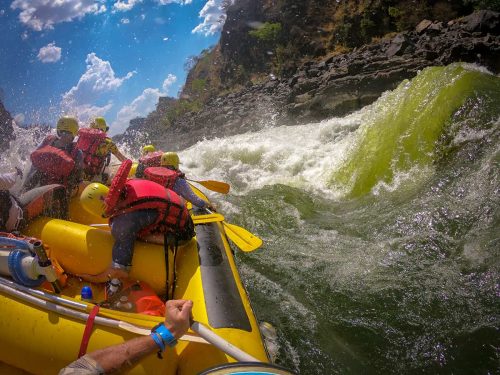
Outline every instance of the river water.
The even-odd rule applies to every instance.
[[[304,374],[486,374],[499,373],[500,221],[500,79],[473,65],[451,65],[425,69],[415,78],[386,93],[373,104],[349,116],[298,126],[270,126],[256,132],[225,138],[203,141],[181,152],[182,169],[193,179],[213,179],[229,182],[233,188],[228,196],[209,194],[229,222],[242,226],[264,239],[264,246],[253,253],[236,253],[242,277],[259,320],[271,323],[278,330],[276,363]],[[26,137],[16,142],[15,149],[32,148],[35,142]],[[6,163],[25,163],[24,158],[12,149]]]
[[[184,170],[197,177],[219,179],[231,183],[232,193],[226,197],[211,195],[230,222],[240,225],[263,238],[264,247],[252,253],[237,253],[241,273],[259,319],[269,322],[277,328],[279,349],[276,362],[304,374],[408,374],[412,373],[485,374],[499,372],[500,222],[500,79],[476,67],[453,65],[444,68],[425,69],[413,80],[404,82],[394,91],[385,93],[377,102],[349,116],[300,126],[271,127],[257,132],[199,143],[181,153]]]

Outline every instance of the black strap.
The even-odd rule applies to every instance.
[[[111,159],[111,152],[108,152],[106,156],[105,167],[109,166]]]
[[[168,244],[168,233],[164,233],[164,252],[165,262],[166,282],[166,287],[165,292],[166,298],[167,302],[170,298],[169,285],[169,256],[168,251],[169,253]]]
[[[2,231],[6,231],[6,224],[8,220],[9,216],[9,212],[12,206],[11,195],[9,191],[7,190],[0,190],[0,228]]]
[[[175,244],[173,250],[173,272],[172,291],[172,298],[174,297],[174,293],[176,285],[176,259],[178,247],[178,244],[179,240],[177,234],[175,237]]]

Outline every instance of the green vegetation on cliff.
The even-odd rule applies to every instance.
[[[238,91],[249,85],[266,81],[270,74],[284,78],[290,77],[306,62],[323,60],[405,30],[412,30],[423,19],[445,22],[470,13],[475,9],[485,9],[500,10],[500,0],[366,0],[352,1],[322,0],[285,0],[274,2],[266,0],[238,0],[227,9],[227,19],[219,43],[215,46],[190,59],[185,68],[189,72],[180,98],[162,113],[161,125],[169,126],[180,116],[199,111],[207,102],[215,97]]]
[[[249,35],[267,43],[276,43],[278,40],[282,31],[282,27],[281,23],[273,23],[267,22],[258,28],[254,30],[249,30]]]

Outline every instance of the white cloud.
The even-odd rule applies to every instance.
[[[86,70],[79,80],[78,84],[65,94],[63,96],[74,98],[79,101],[86,101],[93,98],[94,94],[101,92],[114,90],[121,86],[123,83],[134,75],[135,71],[127,73],[126,76],[120,78],[116,77],[110,63],[97,57],[95,53],[91,53],[87,55],[86,62]]]
[[[165,93],[168,93],[169,90],[172,85],[173,84],[177,81],[177,77],[176,76],[172,74],[168,74],[167,78],[164,81],[162,87]]]
[[[123,12],[132,10],[135,6],[143,2],[143,0],[117,0],[113,5],[113,11],[116,12]],[[157,3],[161,5],[165,5],[173,3],[184,5],[191,4],[193,0],[156,0]]]
[[[40,61],[44,63],[53,63],[59,61],[61,57],[61,48],[56,46],[54,42],[48,44],[48,45],[41,48],[40,48],[39,52],[37,56]]]
[[[113,107],[113,103],[110,101],[105,105],[101,107],[89,104],[82,104],[75,106],[67,107],[63,107],[63,114],[73,116],[78,118],[79,122],[84,123],[89,123],[93,118],[98,117],[104,117],[109,110]]]
[[[157,108],[156,107],[160,96],[167,96],[171,85],[177,81],[177,77],[172,74],[168,74],[162,85],[163,91],[153,88],[146,88],[141,95],[137,97],[129,104],[120,109],[115,120],[110,127],[110,133],[112,135],[124,132],[129,125],[129,121],[137,117],[144,117]]]
[[[225,22],[226,18],[225,10],[223,6],[224,0],[208,0],[207,2],[200,12],[199,17],[204,19],[202,23],[195,27],[192,31],[192,33],[200,33],[206,36],[215,34],[221,30]]]
[[[110,63],[97,57],[95,53],[89,53],[86,59],[86,70],[79,80],[76,86],[73,87],[63,95],[61,104],[63,111],[75,114],[83,121],[87,116],[95,116],[102,115],[108,111],[112,106],[112,102],[108,102],[105,106],[99,107],[92,104],[104,93],[115,90],[120,87],[123,83],[134,75],[136,71],[127,73],[123,78],[116,77]]]
[[[161,5],[165,5],[173,3],[184,5],[187,5],[192,3],[192,0],[157,0],[157,2]]]
[[[120,22],[123,24],[129,24],[130,22],[131,21],[127,18],[122,18]]]
[[[119,11],[123,12],[131,10],[133,7],[142,2],[142,0],[117,0],[113,5],[113,11]]]
[[[116,120],[110,125],[110,134],[112,135],[124,132],[129,125],[130,120],[137,117],[144,117],[155,109],[158,102],[159,97],[166,95],[158,89],[146,88],[141,95],[135,98],[129,105],[125,106],[118,112]]]
[[[54,25],[58,23],[71,21],[74,19],[80,19],[89,14],[98,14],[106,11],[106,6],[95,0],[59,0],[55,1],[47,0],[14,0],[10,6],[12,10],[20,9],[19,21],[35,31],[41,31],[45,29],[53,29]]]

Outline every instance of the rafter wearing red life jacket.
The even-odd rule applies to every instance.
[[[76,155],[78,151],[74,144],[71,144],[71,151],[67,151],[53,146],[54,141],[58,138],[54,135],[50,135],[45,138],[39,148],[31,153],[30,157],[33,165],[36,169],[44,174],[47,180],[43,184],[53,184],[60,183],[64,184],[74,169]]]
[[[100,174],[104,168],[107,155],[98,155],[97,152],[99,146],[105,141],[107,137],[106,133],[99,129],[91,128],[81,128],[78,132],[79,137],[77,142],[76,147],[81,150],[83,154],[84,172],[88,175],[92,176]]]
[[[147,154],[139,159],[139,163],[142,164],[146,167],[160,167],[161,165],[161,158],[163,154],[163,151],[156,151]]]
[[[174,192],[152,181],[139,179],[132,179],[125,182],[123,188],[112,186],[106,198],[107,208],[106,212],[111,215],[110,221],[118,215],[145,209],[156,209],[159,213],[157,220],[151,225],[145,228],[139,233],[139,237],[143,238],[151,234],[164,233],[171,233],[183,241],[194,237],[194,226],[188,211],[182,198]],[[118,194],[120,198],[115,206],[110,206],[108,202],[115,201],[115,194]]]
[[[157,183],[169,189],[173,189],[174,185],[178,178],[184,178],[185,174],[177,170],[171,169],[167,167],[148,167],[144,172],[145,178],[149,180]]]

